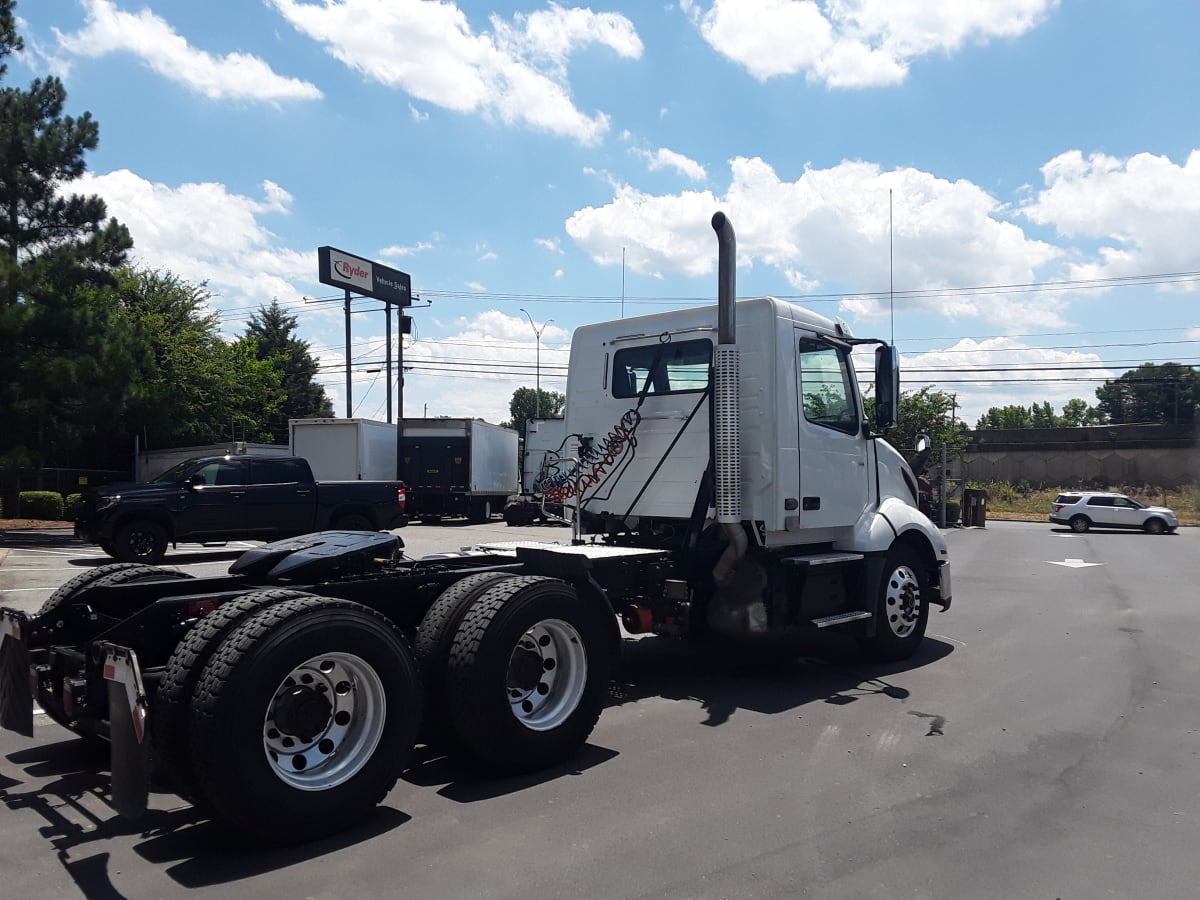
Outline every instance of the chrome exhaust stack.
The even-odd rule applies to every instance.
[[[739,394],[740,370],[739,353],[736,343],[736,240],[733,227],[724,213],[719,211],[712,217],[712,226],[718,237],[718,345],[715,350],[713,403],[714,417],[713,441],[716,515],[730,543],[712,572],[718,585],[728,583],[748,547],[748,540],[742,525],[741,491],[740,411]]]

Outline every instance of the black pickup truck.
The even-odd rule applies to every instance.
[[[107,554],[126,562],[156,563],[164,557],[168,545],[183,542],[219,543],[231,540],[274,540],[323,530],[360,531],[390,530],[407,524],[403,482],[371,481],[315,482],[307,460],[297,457],[240,455],[196,458],[184,461],[147,483],[116,484],[84,494],[75,524],[75,536],[99,545]]]

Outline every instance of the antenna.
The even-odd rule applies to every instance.
[[[625,256],[626,248],[622,247],[622,252],[621,289],[621,317],[623,320],[624,314],[625,286]]]
[[[893,272],[893,244],[892,191],[889,187],[889,303],[891,326],[891,343],[894,347],[894,295]]]

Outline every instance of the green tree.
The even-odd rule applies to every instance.
[[[86,172],[84,154],[98,145],[98,127],[87,111],[77,118],[64,114],[66,94],[59,78],[35,79],[28,89],[0,86],[0,418],[5,423],[0,444],[0,465],[36,465],[78,447],[89,428],[71,415],[89,407],[82,397],[92,386],[106,359],[122,355],[109,344],[116,334],[110,327],[111,299],[94,286],[110,283],[112,270],[122,263],[132,241],[126,228],[108,217],[101,198],[64,193],[62,188]],[[15,28],[14,0],[0,0],[0,79],[7,75],[6,58],[23,47]]]
[[[205,284],[193,284],[167,271],[123,269],[119,274],[117,288],[122,320],[130,334],[134,350],[128,388],[124,429],[141,437],[144,446],[158,448],[241,439],[269,442],[284,402],[280,372],[272,359],[259,359],[253,342],[225,342],[219,333],[219,316],[207,308],[211,296]]]
[[[567,397],[561,392],[543,390],[539,392],[535,389],[523,387],[515,390],[510,402],[510,410],[511,420],[503,424],[516,430],[519,434],[524,435],[526,422],[534,417],[549,418],[562,417]]]
[[[929,436],[934,446],[945,445],[951,451],[961,450],[966,444],[966,424],[956,418],[957,400],[955,395],[938,390],[929,384],[917,390],[901,392],[897,426],[887,434],[886,440],[899,450],[908,450],[914,446],[917,436],[924,434]],[[873,416],[874,400],[873,396],[866,399],[867,415]]]
[[[1003,407],[992,407],[977,421],[976,429],[997,429],[1028,428],[1033,427],[1033,419],[1028,409],[1019,405],[1007,405]]]
[[[1065,427],[1078,427],[1088,425],[1105,424],[1105,417],[1099,409],[1090,406],[1083,399],[1075,398],[1063,405],[1061,421]]]
[[[310,344],[296,337],[298,322],[297,316],[287,313],[274,298],[269,306],[263,306],[251,317],[242,340],[252,344],[257,359],[270,361],[279,374],[283,391],[282,403],[274,420],[269,424],[279,440],[288,434],[287,421],[293,418],[330,417],[334,415],[333,405],[323,386],[313,381],[320,365],[309,351]]]
[[[1187,424],[1195,423],[1197,409],[1200,404],[1200,374],[1189,366],[1173,362],[1160,364],[1146,363],[1097,388],[1098,408],[1113,424],[1144,423]]]

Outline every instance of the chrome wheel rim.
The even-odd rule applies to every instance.
[[[580,633],[568,622],[558,619],[548,619],[536,623],[522,635],[510,656],[506,680],[506,692],[513,715],[526,727],[535,731],[551,730],[565,722],[579,705],[587,683],[587,656]]]
[[[359,772],[372,757],[381,738],[386,720],[386,696],[382,680],[374,668],[358,656],[346,653],[330,653],[314,657],[294,667],[274,692],[263,723],[263,746],[269,765],[277,777],[290,787],[308,791],[327,790],[345,782]]]
[[[889,577],[885,593],[885,605],[884,614],[893,633],[900,638],[908,637],[916,628],[921,610],[920,584],[914,571],[909,566],[900,566],[893,570]]]

